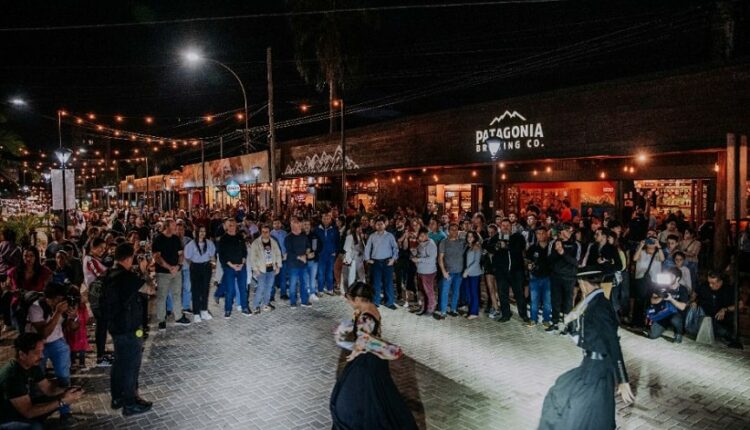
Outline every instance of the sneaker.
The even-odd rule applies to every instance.
[[[302,303],[301,306],[307,308],[311,308],[312,306],[309,302],[307,303]]]
[[[473,320],[478,318],[478,316],[476,315],[470,315],[466,318],[469,320]]]
[[[111,409],[116,410],[117,410],[123,407],[122,401],[119,399],[112,399],[111,402]]]
[[[224,318],[227,319],[231,318],[231,311],[226,311],[224,315]]]
[[[434,313],[433,314],[433,318],[437,320],[444,320],[446,315],[436,312]]]
[[[242,306],[238,305],[237,307],[237,311],[242,312],[243,309]]]
[[[503,316],[499,318],[498,317],[497,321],[502,323],[510,321],[511,317],[509,316]]]
[[[674,338],[674,343],[679,344],[683,343],[682,342],[682,335],[675,335]]]
[[[281,300],[288,300],[289,298],[289,296],[285,294],[282,294],[280,297]]]
[[[311,294],[309,299],[313,302],[318,302],[320,300],[318,296],[314,293],[312,294]]]
[[[543,324],[543,326],[545,330],[549,328],[552,325],[551,322],[547,321],[544,321]]]
[[[491,308],[488,313],[488,315],[490,319],[494,319],[497,315],[497,311],[493,308]]]
[[[262,308],[262,312],[269,312],[275,309],[276,308],[272,308],[271,305],[267,305]]]
[[[460,315],[458,313],[454,311],[451,311],[446,314],[452,317],[456,317]]]
[[[297,304],[290,304],[290,308],[296,310],[297,308]]]
[[[138,396],[137,398],[136,396],[135,402],[136,404],[144,406],[151,407],[153,406],[153,402],[148,401]]]
[[[139,414],[147,412],[151,410],[152,406],[143,405],[136,403],[123,407],[123,416],[130,416]]]
[[[112,361],[110,357],[104,356],[96,359],[96,367],[103,368],[111,367],[112,365]]]
[[[553,333],[558,330],[556,324],[550,324],[545,330],[545,332],[549,333]]]
[[[175,321],[175,324],[180,324],[178,325],[186,326],[191,324],[190,320],[183,314],[181,318]]]
[[[258,307],[253,310],[253,314],[256,315],[260,314],[261,312],[261,308]]]
[[[193,318],[193,322],[195,323],[199,323],[202,322],[201,316],[198,314],[194,314]]]
[[[212,318],[211,314],[207,311],[201,311],[200,314],[200,318],[205,321],[212,320]]]
[[[165,331],[166,329],[166,323],[167,322],[163,321],[158,324],[158,330],[161,331]]]
[[[392,310],[396,310],[397,308],[398,307],[394,304],[389,304],[391,305],[386,305],[384,306]]]
[[[525,326],[530,328],[534,328],[536,326],[536,322],[530,320],[526,322],[525,321]]]
[[[249,309],[245,309],[241,311],[242,314],[246,316],[251,316],[252,314]]]
[[[325,290],[324,293],[329,296],[334,296],[334,292],[331,290]]]
[[[264,307],[264,311],[266,307],[269,308],[271,309],[269,310],[274,310],[277,308],[272,304],[270,303]]]

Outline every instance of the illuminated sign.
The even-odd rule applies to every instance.
[[[490,152],[494,158],[498,152],[505,152],[525,149],[529,150],[538,149],[544,147],[544,131],[541,123],[528,121],[525,117],[516,111],[506,111],[501,115],[493,118],[490,123],[488,128],[475,131],[475,142],[476,152]]]
[[[226,187],[226,191],[227,195],[231,197],[235,197],[239,195],[240,193],[240,187],[239,183],[234,180],[231,180],[227,182]]]

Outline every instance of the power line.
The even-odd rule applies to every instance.
[[[561,3],[567,0],[504,0],[496,1],[415,5],[403,5],[368,7],[332,9],[308,11],[275,12],[226,16],[147,21],[137,22],[90,24],[59,26],[17,27],[0,28],[0,32],[25,32],[93,29],[120,28],[206,22],[212,22],[267,18],[281,18],[297,16],[305,16],[331,14],[396,11],[428,9],[444,9],[466,7],[476,7],[509,5],[528,4]]]

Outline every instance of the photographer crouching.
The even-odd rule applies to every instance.
[[[148,273],[148,261],[140,258],[138,264],[134,265],[134,249],[131,243],[121,243],[115,250],[115,266],[105,275],[103,301],[105,311],[109,316],[109,331],[112,337],[114,346],[114,361],[111,372],[111,405],[113,409],[123,408],[123,415],[128,416],[148,412],[153,404],[138,397],[138,377],[142,359],[143,329],[142,309],[145,304],[139,291],[144,284]]]
[[[650,301],[651,304],[647,313],[647,320],[650,325],[648,332],[648,337],[652,339],[656,339],[660,337],[666,329],[671,327],[674,331],[674,343],[681,343],[684,330],[684,314],[689,302],[689,294],[686,288],[680,284],[682,273],[678,268],[672,267],[657,275],[657,286],[653,292]]]

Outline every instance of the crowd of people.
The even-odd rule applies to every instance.
[[[421,213],[410,207],[373,215],[351,210],[343,214],[334,208],[316,211],[310,206],[299,206],[277,214],[270,210],[252,214],[241,206],[211,211],[204,209],[163,211],[151,208],[115,208],[75,215],[70,232],[55,224],[50,242],[43,251],[30,244],[20,245],[13,229],[0,230],[0,280],[3,292],[0,309],[5,327],[30,335],[17,343],[17,359],[0,372],[0,385],[14,383],[10,375],[30,363],[44,371],[50,360],[58,386],[66,400],[59,403],[64,416],[79,389],[71,385],[71,368],[86,369],[87,325],[95,321],[95,366],[112,368],[112,406],[128,415],[148,411],[152,404],[138,396],[137,381],[142,343],[153,327],[162,332],[172,323],[179,326],[205,323],[215,318],[209,310],[210,290],[217,305],[223,300],[224,319],[234,316],[260,317],[285,302],[292,309],[313,307],[317,301],[343,294],[353,285],[364,282],[373,288],[373,306],[404,310],[439,321],[462,317],[472,321],[483,316],[504,323],[512,320],[513,309],[524,325],[560,335],[568,331],[563,319],[582,298],[575,276],[584,268],[604,273],[602,288],[621,324],[634,327],[655,340],[671,329],[673,342],[680,343],[684,334],[709,329],[718,339],[733,339],[732,314],[736,312],[733,286],[723,274],[703,265],[704,243],[679,212],[658,220],[639,207],[626,222],[590,213],[578,214],[563,203],[556,211],[525,208],[522,216],[498,211],[492,220],[479,213],[454,218],[431,207]],[[32,422],[49,414],[50,408],[20,409],[12,394],[25,391],[5,391],[4,408],[13,407],[20,415],[7,415]],[[106,353],[107,334],[113,339],[114,355]],[[35,340],[42,345],[37,361]]]

